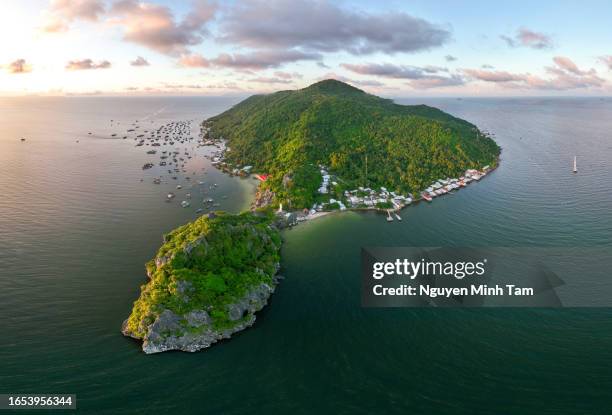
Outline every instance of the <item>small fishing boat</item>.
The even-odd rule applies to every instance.
[[[394,213],[394,214],[398,221],[402,221],[402,218],[396,213]]]
[[[392,222],[393,220],[392,215],[391,217],[390,211],[387,211],[388,215],[386,220],[388,221],[386,222]]]
[[[577,158],[578,157],[574,156],[573,167],[573,173],[577,173]]]

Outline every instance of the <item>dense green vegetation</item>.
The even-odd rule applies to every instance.
[[[486,165],[496,166],[499,148],[493,140],[483,134],[472,124],[426,105],[404,106],[369,94],[339,81],[325,80],[298,91],[283,91],[268,95],[252,96],[225,112],[208,120],[213,137],[227,139],[230,150],[226,155],[227,161],[237,165],[253,165],[258,171],[270,174],[267,184],[276,194],[276,200],[294,208],[309,207],[315,200],[321,177],[318,164],[326,165],[331,173],[340,177],[345,188],[385,186],[390,189],[405,193],[419,191],[437,179],[458,176],[469,168],[480,168]]]
[[[279,253],[281,242],[278,230],[272,224],[272,214],[246,212],[236,216],[218,212],[203,216],[193,222],[180,227],[166,235],[155,259],[146,264],[150,281],[141,287],[141,295],[135,303],[127,322],[127,330],[137,337],[144,337],[147,328],[161,312],[167,309],[178,315],[183,315],[193,310],[204,310],[209,312],[214,328],[221,329],[236,323],[229,320],[227,306],[243,296],[249,288],[264,283],[271,285],[280,258]]]

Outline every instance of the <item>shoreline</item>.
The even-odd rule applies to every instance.
[[[501,152],[493,167],[485,166],[480,170],[470,169],[465,172],[473,172],[479,178],[470,178],[467,182],[463,181],[470,176],[462,176],[458,179],[442,179],[435,182],[437,183],[441,182],[448,183],[462,183],[449,189],[447,185],[442,187],[445,191],[439,194],[428,191],[431,187],[420,192],[418,196],[410,199],[408,203],[396,205],[394,204],[388,208],[382,208],[374,206],[356,207],[344,207],[343,209],[325,210],[317,211],[314,213],[303,214],[300,210],[292,211],[276,211],[274,215],[288,221],[287,226],[289,228],[296,226],[303,222],[307,222],[336,213],[340,213],[348,211],[359,212],[367,212],[371,211],[386,214],[395,214],[409,207],[422,202],[432,203],[434,199],[448,194],[452,195],[453,191],[457,191],[468,186],[471,182],[478,182],[483,178],[487,176],[498,168],[501,160]],[[257,180],[260,174],[254,173],[238,174],[230,169],[223,161],[223,152],[226,143],[222,141],[223,147],[216,152],[216,161],[214,156],[210,156],[214,168],[230,177],[237,177],[243,179],[248,179]],[[255,189],[255,193],[251,195],[252,199],[249,203],[250,207],[248,210],[254,211],[258,207],[270,206],[270,201],[258,206],[258,195],[260,191],[261,182]],[[289,220],[291,215],[295,215],[293,220]],[[219,148],[217,143],[213,144],[209,144]],[[429,200],[423,196],[425,193]]]
[[[423,202],[432,203],[434,198],[446,195],[452,195],[454,190],[460,190],[468,185],[470,183],[466,183],[465,185],[452,189],[440,195],[431,195],[432,197],[428,200],[422,197],[414,199],[409,203],[391,208],[365,207],[347,207],[344,209],[340,209],[317,211],[316,213],[304,215],[298,211],[287,211],[289,212],[279,211],[276,212],[277,217],[285,216],[288,221],[289,215],[296,215],[295,221],[288,223],[288,228],[294,227],[302,223],[308,222],[333,214],[337,214],[350,211],[355,212],[373,212],[391,215],[391,213],[396,214],[401,211],[414,205]],[[500,158],[498,157],[496,166],[485,170],[479,171],[480,178],[471,181],[479,181],[497,169],[499,165]]]

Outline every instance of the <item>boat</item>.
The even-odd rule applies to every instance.
[[[386,220],[388,221],[386,222],[392,222],[393,220],[392,215],[391,217],[390,211],[387,211],[388,215]]]
[[[190,206],[190,202],[184,200],[181,202],[181,206],[184,208],[186,208]]]
[[[422,193],[421,194],[422,198],[428,202],[431,202],[432,200],[431,196],[428,193],[424,192]]]
[[[577,173],[577,158],[578,157],[574,156],[573,169],[573,173]]]
[[[402,221],[402,218],[396,213],[394,213],[394,214],[398,221]]]

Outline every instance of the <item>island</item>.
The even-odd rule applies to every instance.
[[[406,106],[367,93],[340,81],[324,80],[303,89],[249,97],[232,108],[202,123],[200,145],[214,145],[220,148],[212,157],[214,165],[231,174],[255,176],[261,181],[251,210],[237,215],[220,212],[211,212],[165,235],[157,256],[145,265],[149,281],[141,287],[141,292],[122,328],[123,334],[143,341],[142,348],[145,353],[179,350],[192,352],[203,349],[254,324],[257,312],[266,305],[279,280],[281,237],[279,229],[316,216],[322,211],[356,209],[373,209],[392,212],[420,200],[428,201],[478,180],[498,166],[500,149],[490,136],[480,131],[475,125],[426,105]]]
[[[225,112],[208,120],[204,125],[206,138],[224,141],[226,148],[217,163],[231,172],[250,171],[259,172],[263,180],[257,200],[267,204],[298,210],[324,204],[332,209],[344,206],[359,207],[365,193],[383,193],[409,196],[413,200],[421,198],[421,193],[429,186],[428,196],[434,197],[438,195],[432,191],[450,185],[450,179],[478,178],[497,166],[500,147],[473,124],[426,105],[405,106],[370,94],[340,81],[328,79],[299,90],[252,96]],[[392,197],[385,197],[385,204],[391,204]],[[352,195],[357,202],[349,204]]]
[[[130,314],[123,324],[122,333],[127,336],[143,340],[142,350],[146,353],[156,353],[170,350],[197,351],[250,326],[255,322],[255,313],[265,306],[278,281],[281,240],[272,212],[258,211],[235,215],[219,212],[203,215],[193,222],[182,226],[164,236],[164,242],[154,259],[145,265],[149,281],[141,287],[141,293]]]

